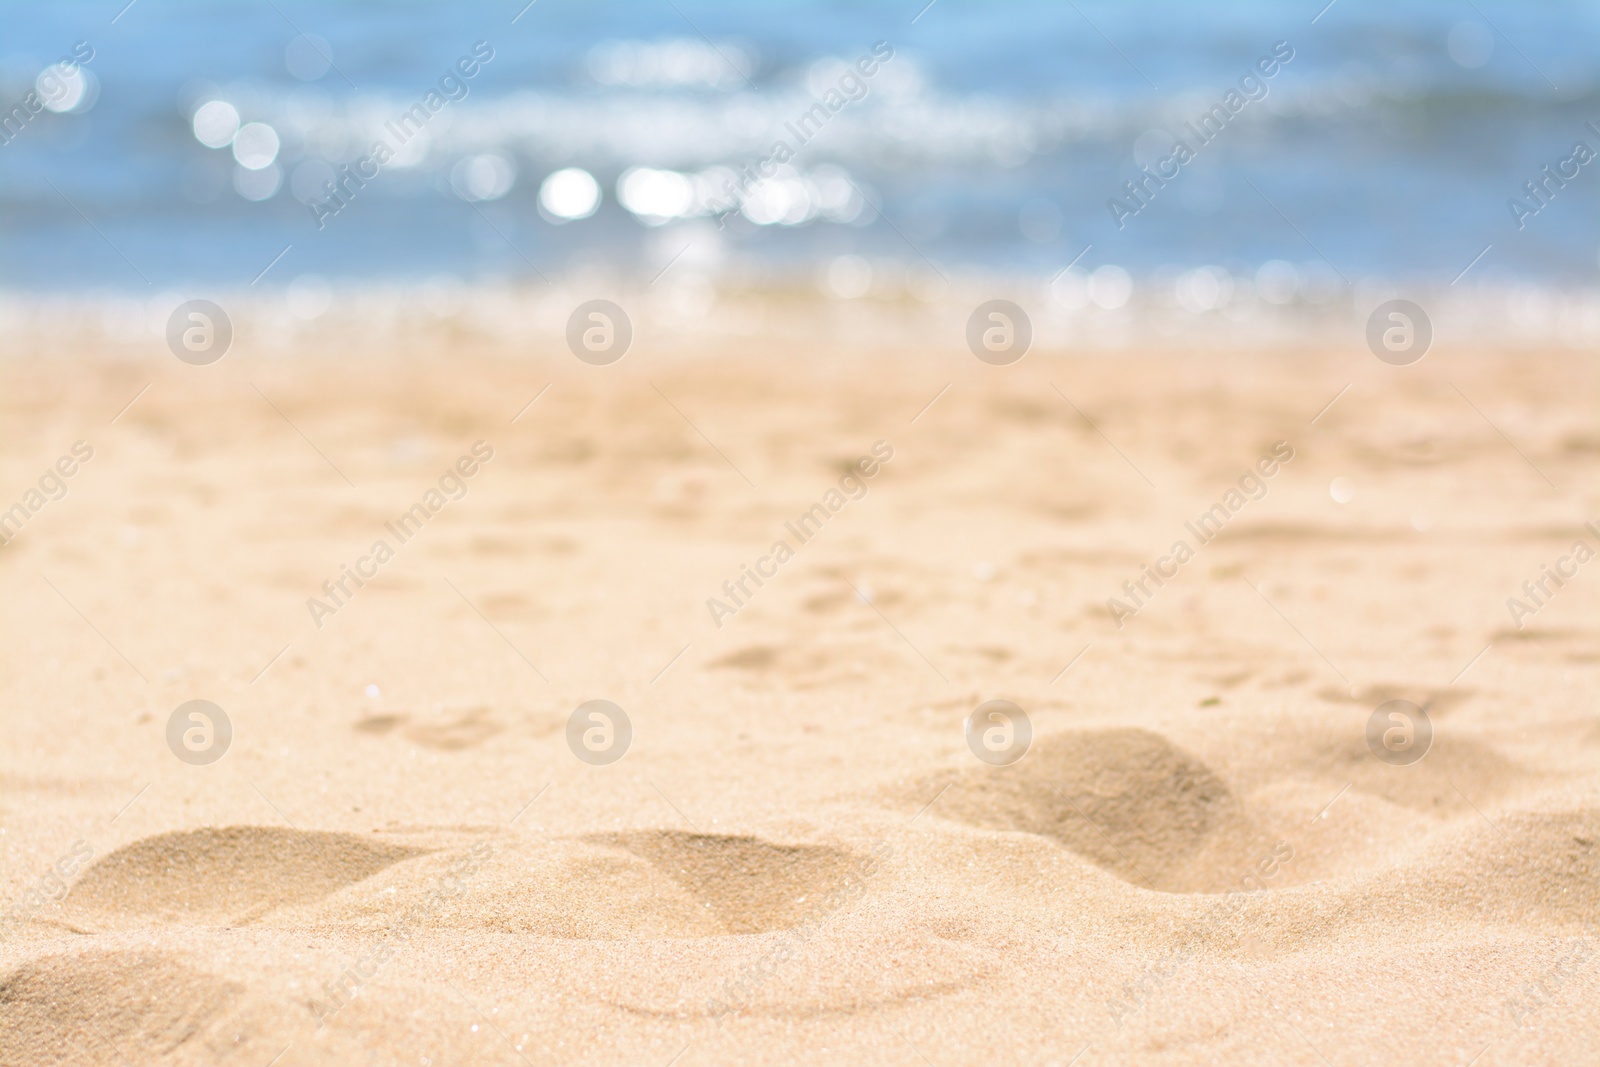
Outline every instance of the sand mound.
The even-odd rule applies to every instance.
[[[785,929],[798,923],[807,911],[806,905],[847,881],[853,865],[849,852],[827,846],[778,844],[748,836],[725,836],[664,831],[645,831],[629,833],[590,835],[587,840],[625,850],[647,861],[713,914],[726,933],[743,934]]]
[[[349,834],[245,826],[174,832],[139,840],[110,853],[87,869],[73,890],[68,902],[72,912],[131,921],[186,922],[229,924],[250,921],[275,908],[319,899],[424,850],[377,843]]]
[[[1498,815],[1492,822],[1476,815],[1405,861],[1310,887],[1266,895],[1250,904],[1254,918],[1246,924],[1209,921],[1194,927],[1212,947],[1234,950],[1249,942],[1257,952],[1296,953],[1326,941],[1437,944],[1442,929],[1497,928],[1524,936],[1536,930],[1545,938],[1592,929],[1594,916],[1600,912],[1600,809],[1586,808],[1568,812],[1516,812]]]
[[[1136,727],[1074,732],[1040,738],[1024,759],[1010,768],[976,768],[963,771],[933,809],[938,815],[988,829],[1020,831],[1046,836],[1121,879],[1146,888],[1177,892],[1208,892],[1235,889],[1270,842],[1254,829],[1233,791],[1203,762],[1158,735]],[[925,798],[936,784],[927,778],[903,793],[903,799]]]
[[[1600,811],[1588,808],[1579,811],[1548,813],[1522,812],[1499,815],[1491,821],[1475,816],[1462,837],[1445,843],[1412,869],[1398,868],[1372,879],[1357,895],[1355,912],[1403,916],[1410,900],[1429,899],[1435,912],[1450,912],[1462,919],[1521,927],[1592,927],[1595,915],[1600,913]]]
[[[663,938],[714,937],[725,932],[714,913],[643,859],[633,855],[572,840],[561,840],[520,852],[504,864],[513,872],[474,897],[472,908],[440,916],[439,922],[450,927],[573,940],[651,940]],[[390,920],[388,913],[365,905],[363,925],[377,929]]]
[[[1373,757],[1361,738],[1344,738],[1317,761],[1320,765],[1351,781],[1355,789],[1397,805],[1443,817],[1474,816],[1473,806],[1508,794],[1530,777],[1525,770],[1482,741],[1457,735],[1436,734],[1433,746],[1419,762],[1404,766],[1390,766]]]
[[[653,831],[594,834],[552,842],[507,858],[505,867],[519,870],[511,881],[489,888],[452,922],[501,931],[571,939],[622,940],[705,937],[784,930],[808,920],[828,898],[854,886],[863,876],[862,860],[847,851],[822,845],[776,843],[758,837]]]
[[[224,1018],[243,992],[240,986],[194,970],[169,954],[113,951],[49,956],[26,963],[0,981],[0,1066],[39,1067],[43,1064],[88,1065],[207,1060],[232,1053],[232,1043],[208,1042],[209,1027]]]

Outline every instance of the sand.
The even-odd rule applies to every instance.
[[[1553,350],[1442,351],[1398,369],[1355,349],[1097,354],[1039,350],[1011,368],[986,367],[961,351],[860,351],[757,343],[584,366],[556,345],[506,346],[438,335],[365,357],[310,343],[277,357],[243,350],[202,369],[155,354],[26,351],[5,362],[0,508],[12,506],[79,440],[93,450],[0,552],[5,626],[0,1064],[932,1064],[1511,1064],[1600,1062],[1597,563],[1515,619],[1506,605],[1600,521],[1595,363]],[[1390,698],[1426,705],[1435,736],[1420,762],[1391,766],[1368,751],[1367,719]],[[967,748],[963,720],[995,698],[1025,709],[1034,739],[1020,762],[991,767]],[[586,763],[568,746],[568,716],[590,699],[624,708],[633,736],[619,761]],[[168,719],[191,699],[221,706],[233,732],[222,759],[191,764],[168,747]],[[1281,442],[1293,452],[1208,542],[1187,530]],[[1177,571],[1116,626],[1108,603],[1164,556]],[[864,458],[875,473],[834,512],[828,496]],[[804,544],[785,526],[821,502],[828,519]],[[356,565],[375,576],[335,597],[323,590]],[[388,526],[421,502],[426,516],[402,540]],[[760,558],[773,578],[725,593]]]

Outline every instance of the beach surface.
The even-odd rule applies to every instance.
[[[678,1064],[1579,1064],[1600,1049],[1600,719],[1600,534],[1598,374],[1590,357],[1556,350],[1439,351],[1404,369],[1346,349],[1033,354],[1011,367],[984,366],[963,350],[885,351],[753,341],[583,365],[556,343],[514,347],[435,329],[382,354],[350,355],[332,341],[191,368],[169,357],[77,349],[13,353],[0,370],[0,509],[21,505],[1,554],[5,744],[0,749],[0,1064]],[[1023,709],[1032,742],[1005,766],[978,758],[994,719],[963,723],[994,699]],[[1421,759],[1368,745],[1370,719],[1390,700],[1425,709]]]

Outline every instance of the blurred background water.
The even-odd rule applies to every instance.
[[[594,268],[646,280],[668,266],[709,278],[792,280],[852,296],[890,263],[908,282],[973,272],[1058,280],[1067,299],[1112,305],[1148,278],[1185,278],[1179,300],[1214,307],[1241,285],[1272,302],[1370,277],[1444,285],[1470,264],[1474,282],[1587,288],[1600,272],[1600,162],[1583,166],[1520,226],[1506,202],[1570,156],[1579,140],[1600,151],[1600,5],[1559,0],[1218,2],[843,2],[821,0],[449,3],[139,0],[0,7],[0,108],[38,91],[46,109],[8,126],[0,154],[0,286],[15,291],[149,291],[153,287],[275,285],[308,275],[328,283],[533,280]],[[1208,144],[1186,132],[1280,41],[1294,54]],[[1119,228],[1106,202],[1171,150],[1174,135],[1186,138],[1197,157]],[[481,41],[492,54],[403,146],[390,127]],[[398,154],[332,213],[328,184],[383,138]],[[850,99],[801,146],[790,125],[841,85]],[[728,184],[738,169],[768,157],[779,138],[798,152],[761,181]],[[847,76],[879,41],[894,51],[868,79]],[[80,68],[49,68],[82,41],[94,52]]]

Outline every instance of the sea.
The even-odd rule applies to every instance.
[[[1217,0],[1213,2],[894,0],[376,2],[372,0],[55,0],[0,5],[0,290],[13,295],[299,289],[303,307],[350,286],[537,286],[596,271],[647,285],[666,271],[717,286],[796,285],[851,299],[895,286],[914,295],[971,276],[1033,279],[1065,302],[1112,308],[1154,288],[1197,314],[1241,300],[1287,305],[1363,286],[1591,294],[1600,268],[1600,5],[1562,0]]]

